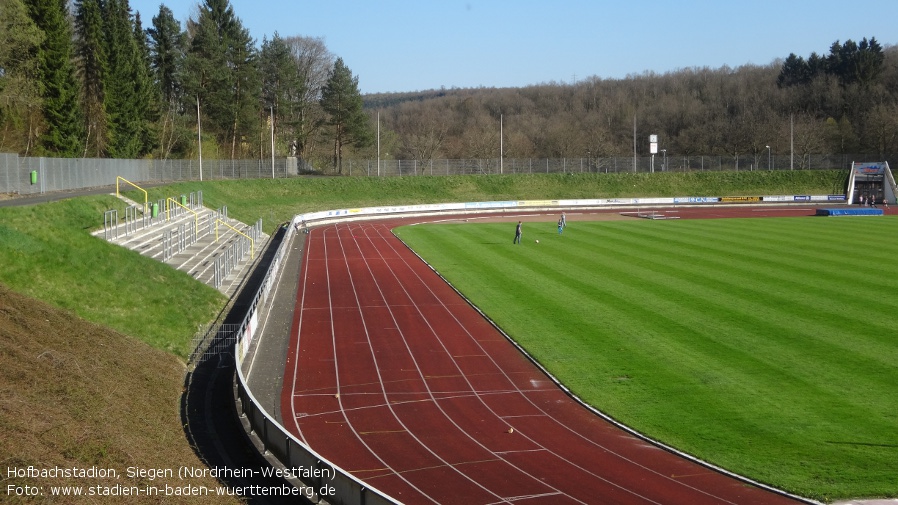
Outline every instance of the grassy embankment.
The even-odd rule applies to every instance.
[[[173,269],[90,236],[89,231],[102,225],[102,211],[116,207],[123,216],[124,204],[110,196],[79,198],[35,206],[0,209],[0,315],[6,324],[0,327],[0,449],[9,464],[45,467],[53,465],[120,466],[130,462],[137,465],[194,465],[198,462],[184,439],[176,413],[184,368],[176,364],[185,357],[196,325],[212,320],[226,301],[214,290]],[[208,207],[228,206],[230,215],[250,224],[262,216],[269,231],[279,222],[305,211],[385,204],[514,199],[577,198],[672,195],[820,194],[841,192],[845,172],[775,172],[709,173],[704,174],[497,176],[447,177],[410,177],[385,179],[317,178],[182,183],[152,190],[151,200],[202,190]],[[41,302],[20,298],[20,293]],[[134,425],[134,418],[149,420]]]
[[[639,174],[525,174],[504,176],[394,177],[387,178],[329,177],[265,180],[244,180],[195,183],[178,183],[150,190],[150,200],[202,190],[206,207],[214,208],[227,204],[230,216],[247,223],[263,218],[266,232],[296,214],[320,210],[392,204],[410,204],[527,199],[570,199],[661,196],[716,196],[806,194],[839,194],[843,192],[846,175],[845,171],[743,171]],[[135,200],[139,194],[129,193]]]

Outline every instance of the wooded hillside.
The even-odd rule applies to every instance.
[[[317,167],[333,167],[338,173],[342,159],[374,158],[412,160],[498,158],[593,158],[634,155],[648,155],[648,134],[659,135],[659,146],[668,156],[760,156],[793,153],[802,160],[809,154],[848,155],[888,160],[898,149],[898,47],[882,47],[875,38],[833,43],[827,52],[786,56],[767,65],[684,69],[659,75],[650,71],[622,79],[591,77],[572,83],[546,83],[515,88],[446,89],[360,96],[357,76],[318,38],[274,35],[258,41],[243,25],[229,0],[203,0],[183,28],[164,4],[146,25],[123,0],[7,0],[0,0],[0,152],[59,157],[196,158],[201,150],[205,158],[262,159],[293,153]]]
[[[796,55],[763,66],[747,65],[736,68],[691,68],[663,74],[648,72],[619,80],[604,80],[595,76],[573,84],[550,83],[513,89],[458,89],[365,96],[366,107],[380,112],[382,151],[403,159],[498,157],[501,117],[505,158],[565,158],[633,156],[634,119],[639,156],[648,154],[648,134],[659,135],[659,149],[666,149],[669,155],[745,155],[766,156],[768,145],[774,154],[788,154],[792,137],[796,156],[810,154],[858,154],[883,159],[898,152],[898,47],[874,51],[856,49],[871,46],[866,41],[833,45],[834,55],[846,52],[840,48],[849,46],[845,60],[867,58],[870,52],[880,55],[863,78],[848,75],[847,70],[823,70],[791,80],[790,68],[808,62]],[[856,71],[861,64],[840,62],[841,67]],[[830,58],[814,55],[809,60],[818,62]]]

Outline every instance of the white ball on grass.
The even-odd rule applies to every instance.
[[[539,241],[538,239],[534,241],[536,242],[534,243],[537,243],[538,245]]]

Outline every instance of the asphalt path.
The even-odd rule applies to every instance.
[[[44,193],[19,196],[15,196],[11,198],[0,198],[0,208],[5,207],[26,206],[52,202],[72,198],[93,195],[114,194],[116,189],[114,185],[109,186],[104,186],[63,191],[44,192]],[[141,183],[141,187],[148,188],[163,186],[169,184],[169,182],[161,182],[159,183]]]

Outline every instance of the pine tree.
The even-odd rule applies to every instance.
[[[161,4],[158,15],[152,18],[152,27],[146,30],[150,38],[149,43],[150,64],[158,91],[165,104],[171,104],[177,102],[181,97],[183,89],[182,76],[184,61],[184,35],[178,22],[169,8]]]
[[[109,156],[119,158],[134,158],[141,154],[141,140],[142,120],[140,98],[136,84],[140,62],[127,0],[106,0],[105,30],[109,72],[105,84],[105,102],[108,118]]]
[[[328,115],[327,125],[331,127],[334,140],[333,167],[337,170],[338,175],[342,173],[342,152],[345,145],[353,144],[357,147],[363,147],[370,144],[372,137],[368,119],[363,110],[363,102],[358,86],[358,78],[353,76],[350,70],[344,63],[342,58],[337,58],[329,78],[322,91],[321,106]]]
[[[44,130],[40,141],[44,152],[66,157],[83,156],[84,134],[83,122],[79,99],[79,89],[75,76],[74,65],[72,61],[72,28],[67,16],[67,0],[26,0],[29,15],[38,28],[43,31],[45,38],[38,51],[40,70],[41,95],[43,99]]]
[[[229,38],[232,44],[228,52],[231,57],[229,61],[234,81],[234,94],[232,104],[232,123],[230,133],[232,159],[238,157],[242,146],[255,138],[259,127],[258,123],[261,79],[258,68],[258,57],[254,41],[250,36],[248,30],[241,27],[238,21],[234,31]]]
[[[291,131],[284,131],[283,125],[289,127],[293,121],[291,116],[295,109],[296,89],[299,85],[297,64],[290,54],[290,49],[281,37],[276,32],[271,40],[263,39],[259,60],[260,72],[262,77],[261,98],[263,108],[262,115],[271,110],[274,121],[275,132],[279,135],[287,134],[286,138],[294,139]]]
[[[134,37],[136,45],[135,94],[137,101],[138,114],[141,120],[139,129],[140,145],[139,155],[144,155],[150,152],[157,144],[157,133],[154,126],[159,116],[159,107],[160,97],[151,77],[150,56],[147,33],[144,31],[139,13],[134,16]]]
[[[881,46],[876,40],[874,36],[869,41],[865,38],[859,43],[856,59],[856,73],[858,82],[865,86],[869,85],[878,80],[882,73],[885,59]]]
[[[826,60],[828,72],[838,77],[841,84],[847,86],[857,83],[866,86],[872,83],[881,75],[884,59],[881,47],[874,37],[868,41],[865,37],[859,44],[849,39],[843,45],[836,41],[831,46],[829,55]]]
[[[30,18],[22,0],[0,0],[0,70],[0,140],[0,150],[25,154],[29,154],[36,140],[34,134],[39,117],[31,111],[41,110],[38,50],[44,38],[43,34]]]
[[[185,60],[185,49],[186,39],[180,25],[168,7],[161,5],[158,13],[152,20],[152,25],[147,31],[149,38],[149,58],[155,92],[161,102],[158,110],[159,116],[157,127],[161,158],[168,158],[178,145],[188,138],[186,127],[186,116],[179,113],[184,91],[183,76]]]
[[[190,20],[188,29],[192,36],[186,61],[187,75],[185,86],[189,93],[185,102],[192,102],[195,97],[199,100],[202,113],[204,130],[213,132],[221,144],[230,144],[231,157],[235,158],[247,143],[254,139],[258,128],[260,82],[253,39],[236,16],[227,0],[206,0],[200,7],[199,17],[196,21]]]
[[[804,85],[811,81],[811,76],[808,64],[803,58],[791,53],[786,59],[783,64],[779,75],[777,79],[777,85],[782,88],[798,85]]]
[[[78,74],[81,82],[82,100],[85,116],[86,140],[86,152],[88,156],[101,157],[105,155],[107,139],[106,134],[107,124],[104,100],[104,82],[107,76],[107,61],[103,19],[104,13],[100,0],[76,0],[74,5],[75,9],[76,53],[78,60]]]

